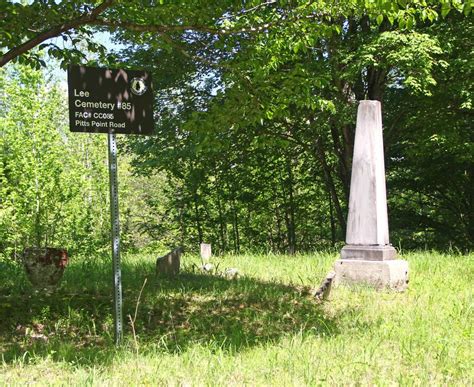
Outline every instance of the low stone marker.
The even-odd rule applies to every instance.
[[[341,259],[335,262],[335,270],[336,274],[335,283],[344,283],[348,284],[365,283],[380,288],[391,288],[397,290],[404,290],[408,283],[408,261],[397,259],[396,251],[389,242],[389,237],[385,177],[381,106],[379,101],[364,100],[360,102],[358,109],[351,180],[349,206],[346,235],[346,244],[341,252]]]
[[[206,272],[212,272],[210,271],[214,270],[214,265],[213,265],[210,263],[205,263],[205,264],[201,266],[201,269]]]
[[[184,250],[181,246],[163,256],[158,258],[156,262],[156,276],[175,276],[179,274],[180,266],[180,258]]]
[[[224,274],[225,278],[230,279],[236,279],[239,275],[239,270],[236,268],[227,268],[224,272]]]
[[[336,275],[335,271],[330,271],[326,277],[324,279],[321,284],[319,288],[315,290],[314,294],[313,294],[315,298],[321,301],[326,301],[328,298],[331,291],[332,284]]]
[[[203,264],[209,261],[212,255],[211,244],[201,243],[200,246],[200,253]]]

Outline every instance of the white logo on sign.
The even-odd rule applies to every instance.
[[[142,95],[147,91],[147,87],[144,79],[142,78],[133,78],[131,81],[131,91],[136,95]]]

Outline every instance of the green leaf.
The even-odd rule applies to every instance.
[[[399,26],[400,29],[404,29],[406,25],[406,20],[403,18],[399,18],[398,22]]]
[[[429,18],[430,22],[434,22],[438,18],[438,14],[435,10],[431,9],[428,9],[427,12],[428,20]]]
[[[381,14],[379,15],[378,15],[376,20],[378,25],[382,25],[381,24],[383,21],[384,16]]]
[[[471,1],[466,1],[464,4],[463,8],[463,12],[465,16],[469,16],[469,15],[471,11],[472,7]]]
[[[441,9],[441,15],[444,19],[447,16],[451,9],[451,7],[449,3],[443,3]]]

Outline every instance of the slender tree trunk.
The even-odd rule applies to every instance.
[[[375,100],[382,101],[383,94],[386,77],[386,71],[383,69],[377,69],[370,66],[367,70],[367,81],[368,87],[367,94],[369,100]]]
[[[353,135],[351,135],[350,125],[344,125],[341,131],[342,133],[342,142],[340,132],[337,127],[337,123],[331,123],[330,126],[334,149],[339,161],[338,170],[340,180],[342,184],[346,201],[347,203],[349,200],[351,169],[352,147],[353,139]]]
[[[286,229],[285,242],[286,253],[291,254],[292,249],[291,222],[289,212],[289,206],[287,198],[287,194],[286,189],[287,179],[283,178],[281,170],[280,172],[280,177],[282,192],[282,197],[284,209],[284,217]]]
[[[288,232],[288,244],[289,242],[288,250],[289,254],[295,254],[297,249],[296,242],[296,235],[295,214],[294,191],[293,187],[294,183],[291,161],[288,157],[287,161],[288,183],[288,199],[287,208],[288,220],[287,224]]]
[[[277,236],[277,249],[280,253],[282,250],[281,242],[283,238],[282,239],[281,221],[279,207],[277,199],[275,197],[275,214],[276,218]]]
[[[346,224],[345,217],[342,209],[334,182],[331,173],[329,165],[327,163],[325,153],[320,138],[318,138],[315,143],[315,149],[316,155],[320,162],[322,167],[324,179],[328,190],[331,196],[335,209],[337,218],[341,228],[345,235]]]
[[[332,199],[330,194],[328,194],[328,198],[330,214],[331,237],[332,248],[333,247],[335,247],[336,241],[336,231],[334,214],[333,207]]]
[[[251,246],[252,244],[252,239],[253,237],[251,227],[251,211],[249,203],[245,203],[246,207],[246,210],[244,215],[243,224],[241,228],[243,237],[247,244]]]
[[[185,243],[186,227],[184,220],[184,214],[185,210],[184,205],[184,201],[180,199],[179,218],[180,238],[180,242],[181,246],[184,246]]]
[[[273,229],[272,225],[270,225],[268,237],[268,241],[270,242],[271,250],[272,252],[275,251],[275,243],[273,235]]]
[[[194,195],[194,205],[196,224],[198,235],[198,239],[200,245],[203,241],[203,234],[201,221],[200,214],[198,206],[198,197],[196,192]]]
[[[474,181],[474,166],[472,165],[465,170],[466,180],[467,182],[466,187],[471,187],[470,189],[468,188],[465,195],[464,206],[466,217],[466,235],[467,247],[470,249],[474,249],[474,237],[473,239],[474,231],[474,192],[472,189]]]
[[[239,230],[238,217],[235,200],[234,198],[232,202],[233,220],[233,224],[234,244],[234,252],[239,254],[240,250],[240,241]]]
[[[286,203],[285,204],[285,215],[286,235],[286,252],[289,254],[293,254],[291,251],[291,243],[290,238],[291,240],[290,229],[290,225],[289,212]]]
[[[221,252],[225,252],[227,247],[226,244],[226,225],[224,221],[223,211],[222,209],[222,205],[219,193],[218,192],[217,198],[218,212],[220,228],[219,227],[220,235],[220,242]]]

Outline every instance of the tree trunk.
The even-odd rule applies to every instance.
[[[221,199],[218,193],[217,198],[218,212],[219,220],[220,228],[219,226],[220,238],[220,247],[222,252],[225,252],[227,247],[226,244],[226,224],[225,224],[223,215]]]
[[[282,250],[281,242],[283,238],[282,239],[281,221],[279,207],[277,198],[275,198],[275,214],[276,218],[277,236],[277,249],[280,253]]]
[[[328,194],[328,198],[330,214],[330,218],[331,236],[331,241],[332,247],[335,247],[336,241],[336,231],[334,214],[333,207],[332,199],[330,194]]]
[[[287,209],[288,219],[287,223],[288,233],[288,250],[289,254],[295,254],[297,249],[296,242],[296,235],[295,214],[294,191],[293,187],[294,183],[292,168],[291,164],[291,160],[287,157],[288,187],[288,198]]]
[[[377,100],[382,102],[383,92],[385,81],[386,75],[386,71],[383,69],[376,69],[370,66],[367,70],[367,83],[368,87],[367,91],[368,99],[371,100]]]
[[[337,123],[334,122],[330,124],[332,138],[335,152],[339,160],[339,177],[343,186],[344,194],[347,203],[349,200],[350,185],[351,169],[351,156],[352,148],[353,136],[349,136],[349,132],[348,125],[344,125],[342,132],[342,140],[341,142],[340,134],[337,128]],[[346,140],[346,137],[350,137],[350,138]]]
[[[180,242],[181,246],[184,246],[185,242],[186,231],[186,227],[184,219],[185,208],[183,200],[180,200],[179,217],[180,238]]]
[[[346,223],[345,218],[338,196],[337,192],[331,173],[329,165],[327,163],[325,154],[322,143],[320,138],[318,138],[315,143],[315,151],[316,155],[320,162],[322,167],[324,179],[328,190],[330,194],[335,207],[337,218],[341,228],[341,229],[345,235]]]
[[[195,214],[196,224],[198,235],[198,241],[200,245],[203,241],[203,234],[201,221],[200,214],[198,206],[198,197],[197,193],[195,193],[193,198],[194,200],[194,206]]]
[[[239,233],[238,216],[236,206],[235,199],[232,200],[233,221],[234,250],[235,254],[240,252],[240,238]]]

